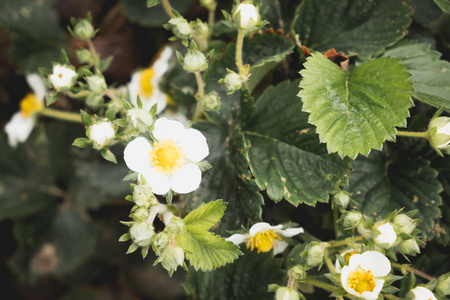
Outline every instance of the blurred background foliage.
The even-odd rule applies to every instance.
[[[236,263],[211,273],[177,271],[171,279],[160,266],[153,267],[154,256],[144,260],[137,254],[125,255],[127,246],[116,241],[127,230],[118,220],[127,220],[131,204],[123,199],[130,191],[129,184],[121,181],[128,171],[120,157],[123,149],[119,146],[112,149],[120,161],[117,166],[104,161],[96,151],[80,150],[70,146],[74,139],[85,134],[81,125],[42,119],[31,139],[14,150],[7,145],[5,133],[0,134],[0,289],[3,299],[185,299],[187,295],[211,295],[226,282],[227,289],[214,299],[263,299],[274,297],[265,289],[268,283],[277,283],[282,277],[281,260],[250,253]],[[19,102],[29,90],[23,75],[51,65],[60,55],[61,47],[66,50],[73,64],[77,66],[75,50],[83,46],[82,42],[71,37],[66,30],[71,17],[83,18],[90,10],[95,27],[100,30],[93,42],[102,59],[113,55],[114,59],[105,73],[108,83],[126,84],[134,70],[147,66],[171,35],[160,26],[169,19],[160,6],[147,10],[145,0],[1,0],[0,6],[0,128],[18,110]],[[391,144],[391,153],[421,154],[423,160],[416,161],[417,167],[428,171],[419,183],[442,197],[443,203],[440,227],[433,231],[434,239],[413,263],[424,271],[437,275],[450,270],[448,234],[440,235],[440,230],[447,232],[450,228],[450,164],[448,159],[440,159],[424,150],[424,141],[413,144],[404,143],[402,150]],[[262,219],[273,224],[291,221],[297,223],[323,240],[334,239],[334,220],[329,203],[318,203],[313,207],[302,205],[295,207],[286,201],[275,203],[263,191]],[[414,0],[409,3],[415,8],[412,23],[405,30],[406,38],[431,44],[431,49],[440,51],[444,60],[450,60],[450,15],[446,14],[431,0]],[[300,0],[264,0],[261,13],[277,33],[288,33],[292,26],[297,31],[307,30],[304,23],[298,21]],[[385,198],[386,203],[394,203],[408,187],[401,181],[391,180],[406,175],[411,164],[407,156],[399,160],[389,173],[376,169],[370,174],[383,182],[381,188],[398,192]],[[301,66],[298,48],[262,82],[277,83],[285,79],[296,79]],[[165,89],[182,104],[193,103],[192,95],[187,95],[178,87],[192,85],[192,80],[173,71],[166,76]],[[195,0],[171,0],[172,5],[188,20],[206,19],[208,12]],[[422,130],[433,111],[427,106],[417,102],[412,110],[409,129]],[[352,167],[359,173],[351,179],[356,183],[359,175],[370,171],[374,161],[388,161],[384,152],[355,162]],[[218,21],[214,35],[221,38],[215,45],[219,52],[225,51],[226,43],[234,40],[234,31]],[[78,112],[82,103],[62,98],[55,104],[56,108]],[[233,1],[220,0],[216,18],[221,19],[220,8],[230,11]],[[330,47],[314,40],[304,40],[318,50],[326,50]],[[254,193],[255,186],[246,186],[248,194],[235,195],[237,206],[241,197]],[[282,48],[293,49],[285,39],[280,42],[271,42]],[[218,82],[213,69],[206,80]],[[326,20],[323,25],[314,23],[327,36]],[[259,207],[261,199],[254,195],[252,205]],[[319,292],[307,299],[323,299],[324,295]],[[431,208],[420,212],[437,217]],[[438,182],[431,167],[439,171]],[[260,213],[253,207],[248,214]],[[361,197],[355,199],[361,203],[368,198]],[[342,24],[342,31],[352,24]],[[187,294],[181,283],[186,283]],[[214,136],[214,127],[209,132]],[[261,93],[256,86],[255,93]]]

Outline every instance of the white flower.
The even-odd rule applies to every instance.
[[[140,137],[135,139],[127,145],[124,151],[124,159],[128,167],[132,170],[141,174],[152,189],[155,194],[163,195],[171,190],[182,194],[189,193],[197,189],[201,181],[201,171],[197,164],[209,154],[209,149],[205,138],[202,133],[195,129],[191,128],[187,129],[180,122],[164,118],[160,118],[155,122],[152,134],[156,140],[152,145],[146,138]]]
[[[374,225],[375,232],[374,237],[374,242],[379,246],[386,249],[390,248],[395,242],[397,239],[397,235],[393,226],[391,223],[379,223]]]
[[[20,102],[20,111],[16,112],[5,126],[5,131],[8,136],[8,142],[11,147],[16,147],[19,142],[22,143],[27,140],[33,129],[36,119],[35,114],[44,108],[44,99],[46,91],[43,79],[37,74],[31,74],[26,76],[26,79],[33,92],[26,95]]]
[[[359,251],[354,249],[348,249],[340,254],[341,258],[342,257],[348,262],[350,258],[353,254],[355,254],[359,253]],[[341,273],[342,269],[341,265],[338,259],[336,259],[335,264],[335,266],[336,272]]]
[[[234,234],[228,238],[226,240],[238,245],[244,242],[247,242],[246,246],[252,250],[257,247],[258,252],[267,252],[274,248],[274,255],[281,253],[286,249],[288,245],[287,242],[283,241],[280,235],[287,237],[291,237],[300,233],[304,232],[303,228],[289,228],[282,230],[283,225],[272,226],[269,224],[264,222],[260,222],[255,224],[250,228],[249,233],[243,234]]]
[[[77,73],[69,67],[61,65],[55,65],[53,68],[53,72],[49,77],[50,80],[54,89],[58,91],[62,88],[70,88],[72,87],[74,82],[77,75]]]
[[[110,141],[112,139],[115,137],[115,130],[111,122],[103,122],[101,123],[95,124],[89,127],[88,135],[90,139],[94,144],[94,146],[98,148],[102,148],[107,145]]]
[[[163,220],[164,225],[168,225],[174,216],[173,212],[166,207],[168,206],[160,203],[159,202],[157,213],[161,215]]]
[[[134,73],[128,86],[128,89],[131,102],[137,107],[137,96],[139,95],[143,105],[143,109],[149,111],[154,104],[157,104],[157,113],[161,112],[167,105],[168,97],[165,93],[160,90],[159,85],[160,80],[167,71],[169,67],[170,60],[173,54],[172,48],[166,46],[151,67]]]
[[[428,289],[424,287],[418,286],[411,290],[411,291],[414,295],[414,296],[413,300],[437,300],[437,299],[432,292]]]
[[[251,30],[254,28],[256,24],[259,20],[259,14],[257,9],[253,4],[249,4],[241,3],[237,8],[233,14],[233,19],[235,19],[239,13],[240,18],[239,18],[237,26],[241,29],[246,30]]]
[[[349,294],[357,296],[367,300],[376,300],[383,287],[385,280],[380,278],[388,275],[391,270],[391,265],[389,260],[382,253],[375,251],[367,251],[361,254],[354,254],[350,256],[349,265],[342,268],[341,277],[341,283],[343,287]]]

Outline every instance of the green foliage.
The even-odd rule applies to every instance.
[[[340,1],[326,0],[321,1],[307,0],[301,3],[297,10],[296,15],[292,28],[300,37],[302,44],[311,49],[318,51],[325,51],[332,48],[343,52],[347,55],[356,55],[362,58],[368,58],[380,53],[386,48],[399,40],[407,34],[406,30],[411,21],[410,17],[413,11],[406,2],[399,0],[344,0]]]
[[[303,104],[303,110],[310,113],[309,122],[315,125],[321,141],[327,143],[328,152],[336,152],[342,157],[347,156],[354,158],[359,154],[367,155],[373,149],[381,149],[385,140],[395,141],[396,126],[405,126],[412,102],[409,94],[412,89],[412,84],[409,80],[409,75],[401,64],[395,59],[381,58],[370,61],[359,66],[348,74],[319,53],[314,53],[305,64],[305,69],[300,72],[303,78],[300,84],[301,89],[300,94]]]
[[[450,1],[448,0],[434,0],[434,1],[442,10],[444,12],[448,14],[450,14]]]
[[[382,55],[386,57],[398,58],[403,65],[405,65],[407,71],[411,73],[411,80],[413,83],[414,90],[412,93],[413,97],[428,104],[439,108],[446,105],[448,112],[450,109],[450,63],[444,60],[440,60],[441,54],[436,51],[430,50],[431,45],[427,44],[419,44],[410,42],[408,43],[402,43],[393,47]]]

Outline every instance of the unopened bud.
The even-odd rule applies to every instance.
[[[87,134],[93,144],[94,149],[100,149],[106,146],[114,139],[115,135],[115,130],[111,122],[100,122],[102,123],[95,124],[89,127],[87,131]]]
[[[277,300],[299,300],[299,296],[297,291],[289,287],[281,287],[276,291],[275,298]]]
[[[445,273],[447,274],[442,275],[438,278],[438,282],[435,288],[435,291],[439,296],[444,297],[448,295],[450,295],[450,273]]]
[[[75,26],[73,31],[75,36],[76,37],[82,40],[87,40],[93,38],[95,35],[95,31],[91,23],[84,19],[83,20],[79,20]]]
[[[93,58],[92,59],[92,54],[89,50],[85,49],[80,49],[82,50],[77,50],[76,53],[77,57],[80,62],[81,63],[86,64],[91,63]]]
[[[135,205],[141,206],[147,208],[151,205],[155,205],[158,204],[158,203],[153,193],[151,188],[147,185],[136,185],[138,186],[134,186],[133,195],[133,201],[137,204]]]
[[[96,75],[92,76],[87,77],[87,81],[90,92],[91,91],[94,93],[98,94],[102,94],[105,90],[107,87],[105,80],[102,76]]]
[[[407,255],[414,256],[420,253],[420,250],[416,240],[412,238],[413,239],[404,240],[406,241],[401,242],[400,247],[401,252]]]
[[[148,130],[150,126],[154,124],[154,119],[149,112],[143,109],[137,108],[133,109],[131,109],[127,111],[127,120],[134,128],[139,130],[140,132],[144,132]]]
[[[197,33],[201,36],[207,36],[209,33],[209,28],[207,24],[198,19],[196,23],[194,28]]]
[[[290,277],[297,281],[304,280],[302,279],[306,278],[306,272],[303,266],[299,265],[297,265],[290,269]]]
[[[141,207],[139,208],[138,208],[132,213],[132,217],[134,221],[138,222],[142,222],[146,221],[149,215],[149,211],[147,208]]]
[[[203,53],[197,50],[195,50],[189,49],[188,52],[184,58],[183,68],[188,72],[199,72],[203,71],[208,68],[208,65],[206,57]]]
[[[179,18],[173,18],[169,20],[168,25],[167,27],[166,25],[166,29],[172,30],[173,34],[177,37],[181,39],[187,39],[191,37],[192,35],[192,30],[187,20],[182,17],[177,17]]]
[[[376,244],[380,247],[386,249],[390,248],[395,242],[397,239],[397,235],[392,224],[387,222],[388,223],[378,223],[373,226],[372,233],[372,237],[375,243]]]
[[[307,265],[311,267],[321,266],[323,262],[324,254],[324,250],[322,246],[320,245],[314,245],[308,250],[307,257]]]
[[[150,245],[153,237],[154,235],[154,230],[152,224],[149,224],[145,222],[140,222],[138,223],[134,223],[130,228],[130,235],[134,243],[138,245],[138,246],[145,247]]]
[[[181,218],[174,216],[170,221],[166,228],[168,232],[169,232],[175,235],[181,233],[184,229],[185,225],[183,220]]]
[[[219,80],[219,83],[224,84],[227,89],[228,93],[231,94],[240,89],[242,85],[243,81],[243,80],[240,75],[236,73],[231,71],[231,73],[229,70],[229,72],[224,79]]]
[[[393,224],[398,233],[403,233],[410,234],[416,226],[417,225],[417,221],[411,218],[404,214],[399,214],[393,218]]]
[[[362,218],[362,214],[356,211],[349,211],[351,212],[344,213],[343,220],[343,225],[345,229],[357,227],[360,222],[361,222]]]
[[[253,30],[258,22],[259,22],[259,14],[258,10],[253,4],[245,3],[241,3],[234,12],[232,17],[233,21],[238,28],[242,30],[249,31]]]
[[[205,108],[207,111],[216,110],[219,108],[220,101],[220,97],[216,94],[215,93],[211,93],[207,95],[206,95],[204,99],[204,104]]]

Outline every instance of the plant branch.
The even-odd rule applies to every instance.
[[[434,280],[435,278],[419,270],[413,268],[407,265],[403,265],[398,263],[392,262],[391,263],[392,266],[401,270],[405,270],[415,274],[430,281]]]
[[[399,136],[417,137],[422,138],[427,138],[428,136],[428,132],[418,132],[402,131],[398,131],[396,135]]]
[[[173,12],[172,9],[173,11],[171,4],[170,6],[169,0],[162,0],[162,4],[167,14],[172,18],[176,18],[176,16]]]
[[[198,91],[196,97],[197,102],[196,109],[196,110],[193,117],[193,122],[197,121],[201,116],[203,113],[204,90],[204,84],[201,73],[199,72],[194,72],[195,76],[198,87]]]
[[[242,53],[244,36],[244,32],[243,30],[239,30],[238,33],[236,45],[236,64],[238,68],[239,72],[239,74],[242,78],[246,78],[248,74],[245,74],[245,69],[243,63]]]
[[[39,112],[40,115],[52,118],[68,121],[81,123],[81,117],[79,113],[76,113],[61,111],[49,108],[44,108],[43,110]]]

